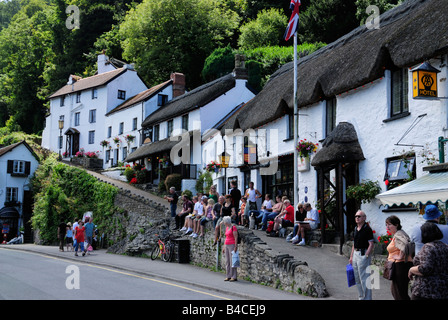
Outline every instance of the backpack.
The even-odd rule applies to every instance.
[[[237,244],[240,244],[241,243],[241,239],[238,229],[236,229],[237,233]],[[236,226],[234,226],[232,227],[232,232],[234,229],[233,228],[236,228]]]
[[[268,233],[272,232],[273,230],[274,225],[274,221],[269,221],[268,224],[266,231]]]

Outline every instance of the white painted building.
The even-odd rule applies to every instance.
[[[405,183],[409,177],[418,178],[425,174],[424,167],[431,163],[430,154],[438,155],[437,137],[446,137],[448,128],[447,80],[447,42],[443,32],[448,23],[445,17],[448,9],[441,9],[435,0],[422,1],[409,1],[380,16],[380,29],[371,29],[361,26],[345,36],[310,55],[300,59],[298,67],[298,140],[306,139],[319,145],[318,152],[311,157],[310,168],[298,172],[299,189],[297,194],[298,202],[310,202],[314,208],[319,205],[325,189],[331,190],[330,182],[340,189],[341,210],[336,210],[334,220],[345,233],[353,231],[355,207],[347,202],[346,187],[367,180],[378,182],[383,192],[395,183]],[[239,187],[242,191],[248,181],[254,181],[256,189],[264,193],[279,193],[294,198],[293,185],[293,142],[288,133],[294,128],[291,122],[294,104],[293,87],[293,63],[288,63],[273,74],[263,90],[240,111],[228,119],[221,129],[222,140],[233,140],[224,136],[226,130],[241,129],[244,133],[255,130],[254,146],[258,150],[257,161],[252,164],[235,164],[226,170],[227,177],[234,176],[240,180]],[[385,207],[377,198],[370,203],[360,205],[378,236],[385,233],[385,219],[391,215],[396,215],[401,219],[404,230],[410,230],[416,224],[423,221],[418,209],[408,204]],[[411,70],[429,59],[431,65],[441,71],[437,74],[438,96],[445,99],[413,99],[413,84]],[[261,171],[277,162],[278,168],[274,174],[263,175]],[[321,181],[319,171],[328,177],[329,182]],[[259,139],[263,130],[267,130],[265,141]],[[228,150],[235,150],[227,143]],[[431,19],[424,19],[431,14]]]
[[[201,86],[185,94],[174,99],[147,117],[142,124],[145,135],[144,140],[148,141],[134,153],[128,156],[127,161],[143,161],[146,168],[152,170],[152,182],[159,183],[159,177],[156,172],[159,166],[159,160],[163,158],[169,158],[169,173],[180,173],[185,180],[191,180],[188,188],[192,189],[191,185],[198,176],[198,172],[204,168],[209,158],[203,159],[201,141],[206,133],[230,113],[255,96],[254,92],[247,86],[247,69],[237,66],[233,73]],[[182,150],[183,154],[179,157],[176,148],[180,146],[179,136],[183,133],[189,133],[185,137],[189,148]]]
[[[106,55],[98,55],[98,74],[87,78],[82,78],[75,76],[70,76],[68,84],[49,96],[50,104],[49,114],[46,119],[45,127],[42,137],[42,146],[54,152],[60,152],[66,157],[72,157],[82,149],[86,152],[99,152],[99,157],[104,159],[103,149],[100,145],[101,141],[106,140],[110,125],[117,130],[119,123],[112,123],[107,120],[106,114],[110,112],[130,98],[148,89],[131,65],[125,65],[120,68],[113,67]],[[119,122],[125,122],[131,124],[136,115],[141,115],[141,109],[134,112],[127,112],[125,118],[121,118]],[[61,120],[63,120],[61,129],[59,125]]]
[[[25,227],[30,228],[30,224],[25,224],[30,221],[32,210],[32,201],[30,179],[33,175],[39,164],[37,156],[26,142],[23,141],[6,147],[0,148],[0,173],[0,226],[3,230],[6,225],[9,230],[8,241],[18,235],[21,227]],[[2,237],[1,241],[3,241],[3,234]],[[30,230],[24,230],[30,232]]]

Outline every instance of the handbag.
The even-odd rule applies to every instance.
[[[348,286],[349,287],[350,287],[356,284],[354,272],[353,268],[351,264],[348,264],[346,267],[347,278]]]
[[[240,262],[239,251],[232,251],[232,267],[240,267]]]
[[[383,277],[388,280],[393,280],[394,275],[395,271],[395,261],[386,261],[384,264]]]

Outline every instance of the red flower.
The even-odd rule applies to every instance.
[[[135,177],[131,179],[130,184],[136,184],[137,183],[137,179]]]

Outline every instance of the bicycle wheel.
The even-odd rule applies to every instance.
[[[170,262],[172,259],[173,254],[174,250],[173,245],[171,242],[167,242],[165,245],[165,249],[163,254],[162,255],[162,260],[166,262]]]
[[[153,260],[158,259],[156,258],[160,256],[160,248],[159,244],[156,244],[153,249],[150,256],[151,260]]]

